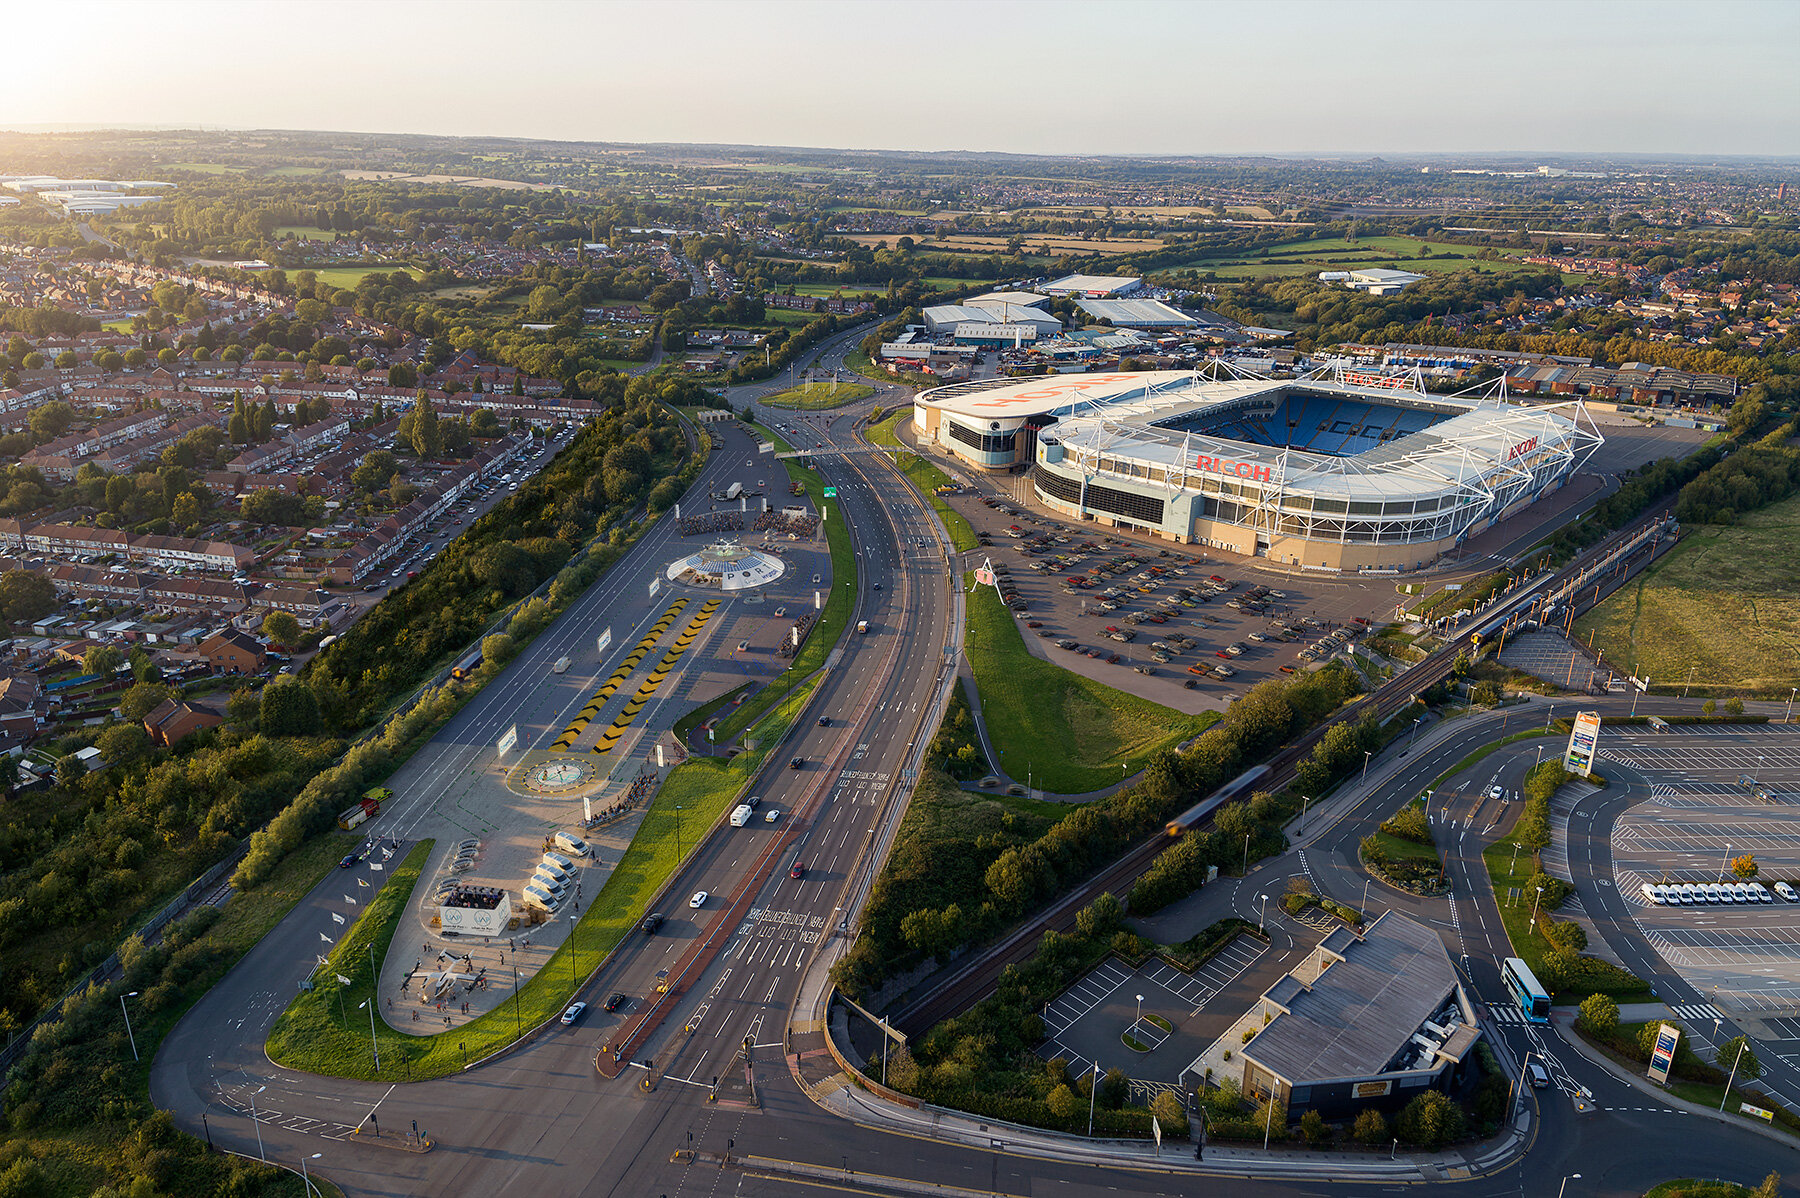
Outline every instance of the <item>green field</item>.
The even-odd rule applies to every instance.
[[[133,318],[123,318],[104,322],[102,328],[107,331],[128,333],[132,331]]]
[[[1192,737],[1218,721],[1218,714],[1211,711],[1191,716],[1121,691],[1032,656],[1026,649],[1018,623],[991,587],[980,587],[968,596],[966,655],[972,667],[989,736],[1008,775],[1049,792],[1073,795],[1102,788],[1144,768],[1156,754]]]
[[[1696,696],[1714,689],[1730,692],[1758,692],[1778,697],[1800,682],[1800,560],[1794,548],[1800,529],[1800,496],[1744,515],[1735,526],[1699,525],[1687,527],[1680,545],[1575,623],[1577,638],[1585,642],[1591,633],[1594,647],[1609,661],[1669,693],[1687,688],[1690,678]]]
[[[231,173],[242,173],[246,167],[214,163],[184,163],[167,164],[163,169],[168,170],[180,170],[217,175]]]
[[[418,272],[402,262],[380,265],[318,268],[313,271],[319,280],[337,288],[354,290],[364,277],[372,273],[390,273],[398,269],[409,269],[416,279]]]
[[[311,226],[279,226],[274,231],[273,236],[277,238],[284,238],[291,234],[300,239],[324,242],[330,242],[336,239],[337,234],[320,230]]]
[[[1477,268],[1499,273],[1527,269],[1525,264],[1508,258],[1486,261],[1474,257],[1484,248],[1434,240],[1381,236],[1348,242],[1338,238],[1317,238],[1267,247],[1258,253],[1232,253],[1208,255],[1172,268],[1206,270],[1224,279],[1304,276],[1324,271],[1383,266],[1425,274],[1461,272]],[[1426,245],[1434,252],[1467,255],[1459,258],[1421,258]]]
[[[956,551],[961,552],[977,548],[980,542],[968,520],[950,506],[944,497],[936,493],[936,487],[951,485],[952,481],[942,470],[919,454],[904,450],[892,456],[894,462],[908,478],[914,488],[942,519]],[[911,410],[909,405],[877,425],[869,425],[869,439],[875,444],[898,447],[902,444],[896,435],[895,426],[899,420],[910,417]]]
[[[874,388],[865,384],[842,382],[816,382],[808,386],[801,386],[759,399],[755,403],[785,408],[811,410],[820,410],[838,407],[864,399],[874,393]]]
[[[266,175],[277,177],[304,176],[327,174],[328,168],[322,167],[292,166],[283,166],[265,170]]]

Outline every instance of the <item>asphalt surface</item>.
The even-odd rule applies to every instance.
[[[723,949],[647,1048],[658,1082],[648,1094],[634,1084],[642,1069],[607,1082],[594,1071],[593,1053],[623,1026],[600,1019],[547,1034],[462,1076],[415,1084],[346,1082],[274,1068],[261,1053],[268,1026],[313,965],[326,901],[344,888],[344,872],[326,879],[166,1038],[152,1068],[152,1098],[184,1127],[225,1147],[293,1166],[302,1158],[352,1196],[455,1193],[696,1196],[951,1192],[1090,1196],[1121,1194],[1311,1195],[1367,1192],[1371,1181],[1320,1175],[1295,1181],[1187,1172],[1191,1159],[1122,1169],[1072,1151],[1049,1158],[1021,1153],[998,1129],[987,1150],[959,1146],[829,1116],[794,1085],[781,1055],[782,1030],[804,960],[860,891],[851,867],[899,813],[892,796],[947,667],[942,644],[957,610],[930,521],[903,484],[871,457],[821,462],[862,553],[858,618],[871,618],[877,631],[846,643],[808,712],[762,782],[767,800],[800,820],[806,878],[788,877],[789,858],[764,863],[767,881],[750,873],[764,829],[725,829],[691,857],[671,894],[699,889],[748,898],[755,917],[720,927],[706,907],[658,936],[629,941],[580,996],[592,1000],[616,989],[641,997],[667,959],[700,936],[717,935]],[[1633,1196],[1668,1176],[1723,1176],[1753,1182],[1775,1167],[1800,1186],[1794,1152],[1755,1133],[1672,1113],[1556,1044],[1554,1031],[1498,1023],[1491,1029],[1515,1061],[1539,1050],[1553,1063],[1559,1089],[1526,1095],[1543,1110],[1526,1157],[1498,1173],[1443,1183],[1457,1194],[1550,1195],[1573,1172],[1568,1194]],[[432,801],[530,707],[548,665],[643,592],[647,577],[673,554],[665,520],[402,770],[385,832],[403,833],[411,806]],[[1327,892],[1354,902],[1364,878],[1344,872],[1343,853],[1399,796],[1433,778],[1497,731],[1500,717],[1476,717],[1404,760],[1387,794],[1342,814],[1330,813],[1306,858]],[[1505,938],[1478,877],[1479,850],[1447,852],[1458,903],[1445,931],[1477,995],[1501,1003],[1493,955]],[[730,1075],[746,1036],[759,1105],[706,1099],[713,1074]],[[1489,813],[1465,795],[1441,813],[1449,827],[1495,833]],[[417,1123],[438,1145],[423,1155],[373,1145],[371,1112],[387,1141]],[[1260,885],[1294,870],[1289,856],[1220,895],[1249,903]],[[1522,775],[1536,749],[1486,761]],[[818,426],[817,440],[848,442],[848,420]],[[713,486],[735,449],[724,450],[696,486]],[[805,769],[785,769],[790,755],[807,757]],[[843,334],[840,352],[867,331]]]

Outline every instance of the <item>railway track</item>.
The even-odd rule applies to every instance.
[[[1032,920],[1013,931],[891,1016],[891,1024],[911,1038],[964,1010],[992,991],[1005,967],[1029,959],[1045,931],[1071,931],[1078,912],[1102,893],[1123,894],[1175,840],[1159,831],[1095,873]],[[1269,759],[1270,770],[1261,787],[1278,793],[1292,783],[1298,767],[1332,726],[1344,720],[1357,720],[1371,710],[1382,720],[1411,704],[1417,694],[1434,686],[1453,671],[1457,658],[1470,648],[1477,631],[1522,613],[1545,594],[1556,592],[1655,524],[1669,518],[1669,507],[1644,515],[1583,552],[1545,583],[1502,603],[1472,631],[1462,633],[1424,659],[1300,736]]]

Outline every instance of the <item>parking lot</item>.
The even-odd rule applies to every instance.
[[[1602,735],[1601,758],[1632,766],[1652,778],[1652,799],[1624,813],[1615,826],[1612,841],[1615,882],[1649,942],[1686,980],[1724,1005],[1751,1014],[1800,1013],[1800,903],[1782,900],[1777,882],[1800,888],[1800,733],[1785,727],[1744,725]],[[1749,853],[1759,867],[1751,883],[1769,892],[1773,902],[1654,903],[1643,891],[1644,885],[1733,883],[1732,862]]]
[[[1365,582],[1321,584],[1229,568],[1187,547],[1148,546],[1029,512],[995,497],[966,493],[952,497],[953,506],[967,515],[985,544],[969,560],[993,559],[1003,592],[1020,616],[1031,652],[1059,665],[1180,710],[1220,709],[1261,680],[1309,666],[1365,630],[1361,620],[1387,608],[1389,588]],[[1302,652],[1339,633],[1339,644],[1323,647],[1310,661]]]
[[[1078,1076],[1098,1061],[1103,1069],[1121,1067],[1135,1080],[1170,1082],[1241,1012],[1220,1012],[1215,1019],[1200,1019],[1207,1002],[1265,955],[1269,946],[1253,937],[1240,937],[1190,975],[1155,957],[1137,971],[1110,957],[1049,1004],[1044,1015],[1048,1038],[1037,1050],[1044,1059],[1066,1058],[1071,1076]],[[1142,1054],[1126,1046],[1120,1036],[1127,1032],[1151,1050]],[[1140,1011],[1168,1020],[1173,1030],[1164,1030],[1140,1016]]]

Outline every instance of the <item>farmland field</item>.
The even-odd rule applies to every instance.
[[[1689,527],[1681,544],[1575,624],[1579,640],[1594,636],[1594,646],[1607,660],[1664,690],[1685,687],[1691,675],[1695,691],[1758,691],[1776,695],[1800,682],[1800,565],[1791,549],[1800,527],[1800,497],[1745,515],[1737,526],[1698,525]]]
[[[284,238],[291,234],[297,238],[303,240],[330,242],[336,239],[337,234],[320,230],[311,226],[279,226],[274,231],[273,236],[277,238]]]
[[[1366,237],[1350,243],[1339,238],[1312,239],[1267,247],[1257,254],[1227,253],[1202,257],[1173,268],[1207,270],[1224,279],[1276,276],[1283,277],[1311,275],[1328,270],[1345,270],[1377,266],[1392,267],[1421,274],[1454,273],[1478,268],[1497,273],[1528,269],[1524,263],[1504,256],[1490,261],[1476,258],[1482,247],[1404,237]],[[1467,256],[1447,258],[1420,257],[1428,245],[1433,254],[1447,253]]]
[[[314,272],[318,279],[335,287],[345,289],[354,289],[364,277],[372,273],[391,273],[396,270],[406,268],[406,263],[391,263],[378,265],[319,268]]]

